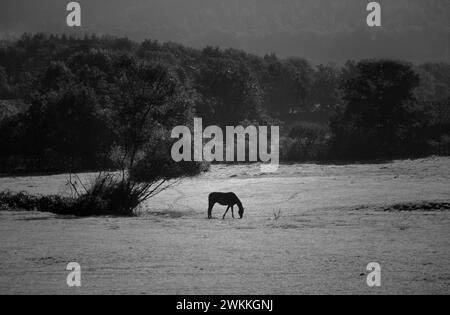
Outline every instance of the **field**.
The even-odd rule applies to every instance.
[[[33,212],[0,211],[0,294],[26,293],[41,294],[287,294],[415,294],[450,293],[450,210],[443,208],[435,209],[427,203],[448,203],[450,199],[450,158],[431,158],[419,160],[409,160],[380,164],[333,165],[283,165],[277,174],[259,174],[259,165],[224,166],[215,164],[210,172],[188,180],[148,201],[135,218],[88,218],[80,219]],[[66,175],[41,177],[0,178],[0,190],[25,191],[42,194],[65,193]],[[234,191],[242,200],[245,207],[245,216],[243,220],[220,219],[225,209],[219,206],[214,209],[215,220],[206,220],[207,196],[212,191]],[[82,267],[82,288],[69,288],[66,284],[66,265],[74,260]],[[378,262],[382,267],[382,286],[377,288],[368,288],[366,266],[371,262]],[[94,174],[81,174],[87,181]]]

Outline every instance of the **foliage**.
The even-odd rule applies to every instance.
[[[196,83],[196,87],[201,96],[197,112],[202,117],[205,119],[205,123],[209,125],[233,126],[246,119],[258,119],[262,109],[262,92],[256,79],[249,68],[245,63],[235,61],[229,58],[217,57],[212,56],[207,49],[204,53],[206,60],[200,67]]]
[[[426,112],[415,105],[414,91],[419,85],[419,77],[408,64],[391,61],[361,61],[349,72],[350,76],[342,83],[343,97],[346,106],[336,113],[331,123],[332,139],[332,151],[339,158],[377,158],[390,157],[411,154],[417,149],[420,153],[420,146],[423,142],[420,136],[420,129],[426,122]]]
[[[305,60],[292,58],[281,62],[273,55],[265,58],[268,65],[264,75],[263,82],[266,92],[266,107],[279,118],[286,119],[286,117],[302,108],[307,107],[306,101],[312,86],[314,71],[311,65]]]
[[[301,122],[291,127],[287,136],[283,138],[282,137],[280,151],[282,160],[287,161],[314,161],[326,159],[326,156],[328,148],[327,138],[328,134],[327,128],[322,125],[313,123]]]
[[[366,158],[428,152],[422,137],[431,134],[430,139],[434,141],[441,136],[427,130],[434,127],[422,116],[433,108],[419,108],[417,101],[444,99],[450,89],[450,67],[445,64],[429,63],[400,69],[397,62],[374,61],[370,71],[368,62],[348,62],[342,67],[330,65],[314,65],[301,58],[281,59],[274,55],[260,57],[237,50],[208,47],[200,50],[173,43],[161,43],[149,40],[137,44],[125,38],[90,36],[80,38],[39,34],[24,34],[20,39],[5,41],[0,48],[0,98],[20,99],[31,105],[26,112],[0,122],[0,172],[60,172],[82,170],[130,169],[143,165],[152,154],[149,149],[154,141],[179,124],[188,125],[194,116],[202,117],[205,125],[233,125],[244,124],[265,125],[270,122],[290,126],[303,122],[325,125],[332,114],[330,148],[327,158]],[[316,158],[317,154],[301,153],[301,142],[289,136],[290,129],[286,128],[283,135],[286,139],[285,158],[297,160]],[[319,152],[323,152],[327,144],[321,140]],[[388,91],[388,83],[392,85],[392,93]],[[165,140],[164,146],[170,146],[170,141]],[[390,93],[399,99],[394,99],[385,93]]]
[[[141,203],[149,197],[148,192],[139,185],[130,185],[130,183],[119,179],[114,175],[108,174],[100,174],[89,188],[85,192],[69,197],[64,197],[56,195],[46,196],[33,196],[26,193],[22,193],[0,192],[0,209],[34,211],[47,212],[62,215],[71,215],[80,217],[93,216],[132,216],[136,214],[136,210]]]

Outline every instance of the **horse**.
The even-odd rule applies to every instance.
[[[212,219],[212,212],[213,208],[216,203],[219,203],[220,205],[227,206],[227,208],[224,214],[222,219],[225,219],[226,215],[228,212],[231,207],[232,213],[233,220],[235,218],[234,213],[234,206],[237,205],[239,209],[238,213],[240,217],[240,219],[242,219],[244,214],[244,208],[241,202],[235,193],[219,193],[215,192],[217,193],[210,193],[209,198],[208,219]]]

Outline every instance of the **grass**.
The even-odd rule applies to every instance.
[[[62,215],[69,215],[81,217],[94,216],[134,216],[136,210],[142,201],[142,192],[141,188],[127,181],[117,180],[113,175],[104,175],[98,177],[88,189],[83,193],[77,193],[70,197],[65,197],[56,195],[46,196],[35,196],[25,193],[0,192],[0,210],[11,210],[34,211],[47,212]]]
[[[273,214],[273,220],[278,221],[281,217],[281,210],[277,210],[279,211],[277,213],[274,209]]]

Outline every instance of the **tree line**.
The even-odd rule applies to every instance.
[[[280,125],[282,131],[281,156],[284,161],[374,159],[417,156],[433,153],[435,143],[448,139],[449,129],[447,121],[436,128],[436,110],[423,101],[439,101],[447,106],[450,95],[450,65],[438,63],[415,65],[400,61],[380,60],[350,61],[343,65],[314,65],[302,58],[279,58],[275,55],[258,56],[238,50],[210,47],[200,50],[173,43],[161,43],[149,40],[138,43],[125,38],[90,36],[80,38],[39,34],[34,35],[24,34],[20,39],[0,42],[0,99],[20,99],[29,106],[26,111],[0,122],[0,172],[52,172],[73,170],[134,169],[134,174],[146,174],[153,179],[163,169],[173,176],[197,171],[197,167],[177,166],[169,163],[170,129],[177,125],[190,125],[195,117],[202,117],[205,125]]]

